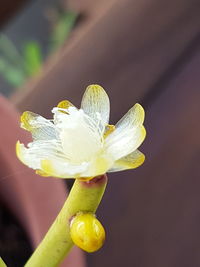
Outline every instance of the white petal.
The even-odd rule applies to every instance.
[[[138,126],[143,124],[144,122],[145,113],[143,108],[140,104],[136,103],[120,120],[116,125],[115,127],[120,131],[124,129],[130,128],[134,128]]]
[[[113,172],[120,171],[128,169],[133,169],[139,167],[144,162],[145,158],[144,154],[138,150],[136,150],[130,154],[116,161],[115,162],[112,167],[112,168],[107,171],[109,172]]]
[[[101,129],[103,126],[103,129],[107,123],[108,125],[109,120],[110,108],[110,104],[108,96],[104,89],[100,86],[95,84],[87,87],[82,99],[81,107],[87,115],[94,119],[96,122],[102,124],[100,125]]]
[[[83,177],[83,173],[88,169],[88,165],[90,165],[86,162],[82,162],[81,164],[77,165],[72,164],[68,162],[61,160],[57,160],[45,159],[41,161],[41,169],[42,171],[50,176],[52,176],[62,178],[76,178]]]
[[[41,164],[41,168],[44,173],[48,173],[51,177],[52,176],[63,178],[82,178],[93,177],[104,174],[108,171],[113,164],[113,160],[109,157],[105,157],[107,156],[103,154],[94,158],[89,162],[83,162],[79,164],[72,164],[72,163],[59,160],[43,160]]]
[[[24,146],[24,144],[22,144],[18,141],[16,145],[16,152],[17,156],[23,164],[24,164],[33,169],[35,169],[35,170],[40,168],[40,161],[38,157],[31,153],[28,152],[30,152],[29,149]]]
[[[50,120],[48,120],[41,116],[32,112],[27,111],[23,113],[21,117],[21,127],[27,130],[28,131],[30,131],[34,140],[48,140],[55,139],[56,137],[56,133],[54,125]]]
[[[112,155],[115,160],[117,160],[131,153],[139,147],[143,141],[146,135],[146,132],[144,127],[142,124],[144,120],[144,111],[141,105],[137,104],[132,108],[131,108],[123,118],[116,124],[116,128],[105,140],[105,146],[108,152]]]
[[[82,173],[87,171],[89,163],[83,162],[77,165],[71,164],[65,156],[60,149],[59,145],[54,142],[43,142],[38,141],[28,144],[28,148],[18,142],[17,142],[16,146],[16,150],[18,158],[26,165],[35,170],[37,170],[37,173],[46,176],[51,176],[63,178],[73,178],[82,177]]]
[[[40,164],[41,160],[49,158],[49,159],[54,160],[63,160],[67,161],[68,160],[62,151],[62,147],[60,143],[56,140],[49,140],[45,141],[43,140],[39,140],[28,144],[28,147],[26,147],[18,142],[17,141],[16,149],[17,155],[20,160],[31,168],[36,169],[40,169]]]

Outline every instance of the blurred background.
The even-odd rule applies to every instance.
[[[19,127],[19,114],[27,109],[50,118],[52,109],[60,100],[67,99],[79,107],[85,87],[92,83],[98,83],[106,89],[111,101],[111,123],[115,124],[134,103],[139,102],[144,106],[146,113],[145,125],[147,129],[147,137],[141,149],[146,156],[146,161],[141,167],[135,170],[110,174],[106,192],[97,214],[107,231],[107,239],[103,249],[93,254],[86,254],[75,248],[62,266],[87,267],[119,267],[123,266],[146,267],[200,267],[200,255],[200,137],[200,4],[200,0],[176,0],[172,1],[158,0],[112,0],[108,1],[82,0],[2,0],[2,6],[0,10],[0,91],[2,95],[0,99],[1,122],[0,163],[1,168],[0,187],[0,254],[11,267],[19,267],[23,265],[46,231],[62,205],[72,181],[66,184],[56,179],[46,179],[39,177],[22,165],[16,158],[14,148],[16,140],[26,141],[30,139]]]

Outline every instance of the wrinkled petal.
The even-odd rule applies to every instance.
[[[23,163],[36,171],[37,174],[44,176],[53,176],[63,178],[76,178],[83,175],[81,173],[86,171],[88,167],[88,163],[84,162],[78,165],[72,164],[69,161],[66,157],[62,152],[58,144],[54,142],[42,142],[38,141],[28,144],[28,148],[26,147],[18,141],[16,145],[16,152],[18,157],[21,161]]]
[[[48,158],[54,160],[59,160],[63,161],[63,160],[67,161],[68,160],[64,154],[63,154],[61,145],[56,141],[58,140],[50,140],[46,141],[42,140],[38,140],[28,144],[27,147],[26,147],[18,141],[16,145],[16,152],[18,157],[24,164],[29,166],[31,168],[36,169],[34,170],[40,169],[40,163],[42,159],[44,159]]]
[[[81,107],[87,115],[91,117],[98,125],[99,123],[99,127],[104,129],[106,124],[108,124],[110,111],[110,104],[108,96],[104,89],[101,86],[97,85],[91,85],[87,87],[82,99]]]
[[[117,160],[131,153],[139,147],[145,138],[146,134],[146,130],[142,124],[144,120],[144,111],[141,105],[137,104],[132,108],[130,109],[120,121],[116,124],[115,129],[105,140],[105,145],[108,152],[112,155],[115,160]]]
[[[118,131],[121,131],[128,128],[128,129],[137,127],[138,126],[143,124],[144,123],[145,113],[143,107],[138,103],[136,103],[119,121],[115,126]]]
[[[16,144],[16,152],[17,156],[23,164],[24,164],[31,168],[35,169],[35,170],[40,168],[40,163],[36,156],[33,154],[29,153],[28,148],[25,147],[23,143],[22,145],[19,141]]]
[[[21,127],[28,131],[30,131],[34,140],[48,140],[55,139],[56,137],[56,131],[53,123],[49,120],[48,120],[41,116],[32,112],[26,111],[21,116]]]
[[[115,162],[111,169],[108,170],[108,172],[113,172],[120,171],[128,169],[133,169],[138,167],[143,164],[143,163],[145,159],[145,155],[141,152],[138,150],[137,150],[132,153],[116,161]]]

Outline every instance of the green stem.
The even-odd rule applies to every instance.
[[[89,181],[81,181],[78,179],[76,180],[64,205],[53,224],[50,228],[43,240],[27,262],[25,267],[54,267],[58,266],[71,249],[73,245],[70,234],[70,221],[79,211],[96,213],[95,212],[102,198],[107,183],[107,179],[106,175],[102,175],[94,178]]]
[[[1,257],[0,258],[0,267],[7,267],[7,266]]]

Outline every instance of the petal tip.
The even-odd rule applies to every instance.
[[[24,158],[23,155],[23,150],[24,144],[20,143],[19,139],[16,144],[16,154],[19,160],[24,164],[25,164]]]
[[[138,118],[140,118],[141,124],[143,124],[145,117],[145,111],[142,105],[138,103],[136,103],[133,107],[135,113],[137,114]]]
[[[21,127],[25,129],[27,129],[27,126],[28,122],[27,124],[28,116],[28,111],[26,111],[22,113],[20,117]]]
[[[38,115],[34,113],[29,111],[24,111],[26,112],[23,112],[20,118],[21,125],[21,129],[22,128],[30,132],[32,132],[33,128],[32,123],[39,115]]]
[[[101,97],[103,96],[107,98],[108,99],[109,99],[107,94],[105,90],[101,85],[96,84],[92,84],[88,86],[87,85],[84,95],[87,96],[85,95],[92,96],[101,96]]]
[[[87,86],[86,90],[101,90],[105,91],[105,89],[100,85],[96,84],[92,84],[88,86]]]
[[[141,152],[140,160],[138,162],[138,166],[137,167],[141,166],[144,162],[146,158],[146,156]]]
[[[146,136],[147,132],[146,134],[146,127],[145,129],[144,125],[142,125],[142,131],[143,141],[142,142],[145,140]]]
[[[103,87],[97,84],[90,84],[86,89],[82,99],[81,105],[81,109],[88,115],[97,121],[99,121],[99,119],[97,117],[97,113],[99,113],[101,117],[103,123],[103,127],[105,126],[104,124],[108,124],[110,111],[110,103],[109,98],[106,92]]]

